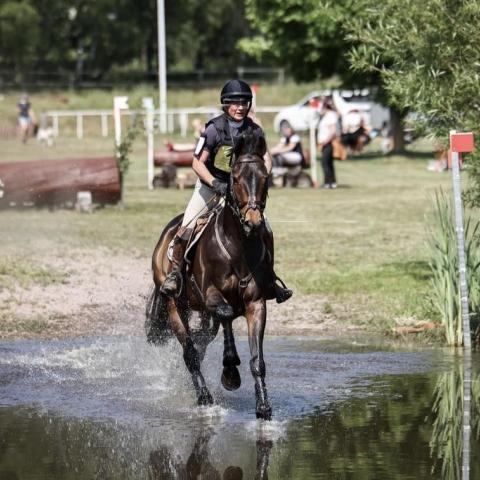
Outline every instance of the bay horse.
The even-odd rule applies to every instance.
[[[273,272],[273,237],[263,215],[268,193],[268,173],[263,158],[266,151],[266,139],[255,137],[248,129],[239,139],[233,149],[230,183],[223,208],[220,206],[196,243],[193,259],[184,263],[182,274],[182,288],[178,297],[170,298],[160,293],[160,288],[171,268],[167,254],[169,245],[181,223],[182,214],[169,222],[163,231],[153,253],[152,264],[154,287],[147,304],[147,316],[146,327],[147,339],[152,343],[162,343],[174,334],[183,348],[183,358],[192,379],[199,405],[208,405],[214,403],[200,368],[207,346],[216,336],[221,324],[224,332],[224,342],[222,384],[228,391],[239,388],[241,381],[237,366],[241,363],[235,345],[232,323],[239,315],[246,318],[251,359],[250,368],[255,383],[256,417],[269,420],[272,412],[265,383],[266,373],[263,350],[263,344],[267,310],[266,305],[274,281]],[[195,312],[199,326],[193,327]]]

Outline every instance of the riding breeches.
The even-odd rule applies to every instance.
[[[190,229],[194,228],[198,217],[212,209],[217,204],[216,195],[212,188],[203,183],[199,180],[197,180],[193,194],[186,208],[181,226]],[[224,201],[222,198],[220,201]]]

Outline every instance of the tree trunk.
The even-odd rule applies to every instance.
[[[397,153],[401,153],[405,151],[404,128],[403,115],[397,110],[392,107],[390,111],[391,115],[391,125],[393,140],[393,152]]]
[[[108,204],[114,204],[120,201],[121,190],[120,179],[117,163],[115,157],[101,157],[97,158],[64,159],[54,160],[40,160],[20,162],[0,162],[0,207],[14,203],[18,205],[24,204],[47,205],[57,205],[69,202],[75,202],[78,191],[91,191],[93,203]]]

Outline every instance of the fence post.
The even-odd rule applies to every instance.
[[[153,140],[154,120],[154,109],[153,100],[150,96],[142,99],[143,106],[146,110],[146,121],[147,143],[147,185],[149,189],[153,189],[154,167],[154,144]]]
[[[473,133],[457,133],[451,130],[450,135],[450,152],[452,168],[452,179],[454,199],[455,224],[457,236],[457,245],[459,261],[459,278],[460,286],[461,310],[463,337],[463,345],[465,349],[471,349],[470,319],[468,300],[468,287],[467,280],[464,229],[463,210],[461,194],[460,173],[459,161],[460,153],[473,151]]]
[[[114,116],[115,138],[115,142],[118,149],[121,143],[121,109],[128,109],[128,96],[119,96],[114,98]]]
[[[81,114],[77,114],[76,119],[76,130],[78,140],[83,138],[83,115]]]
[[[182,110],[179,114],[179,123],[182,137],[186,137],[187,133],[188,125],[188,113]]]
[[[59,119],[58,115],[54,114],[52,117],[53,127],[54,136],[57,137],[59,136]]]
[[[101,115],[101,131],[102,137],[107,137],[108,135],[108,121],[107,114],[103,113]]]

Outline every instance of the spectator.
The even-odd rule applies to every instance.
[[[204,130],[205,126],[199,118],[194,118],[191,123],[193,130],[194,143],[187,143],[183,144],[179,143],[174,143],[170,141],[166,140],[164,142],[167,147],[168,151],[183,152],[194,151],[197,142]]]
[[[281,132],[282,136],[279,143],[274,147],[270,149],[270,152],[273,157],[273,165],[276,167],[287,167],[304,166],[305,162],[300,138],[288,122],[284,122],[281,127]]]
[[[321,117],[318,128],[317,143],[320,148],[321,146],[321,159],[324,176],[324,181],[323,188],[329,189],[333,189],[337,188],[333,156],[333,147],[332,142],[337,136],[337,127],[339,120],[339,116],[335,109],[334,105],[330,99],[326,99],[323,104],[321,112],[320,111]]]
[[[35,115],[29,101],[28,95],[23,94],[17,106],[19,127],[21,138],[23,143],[26,143],[30,132],[33,128],[35,124]]]
[[[361,152],[365,144],[370,143],[370,137],[363,118],[358,109],[352,109],[342,117],[342,132],[341,139],[342,143],[350,148],[352,152],[357,153]]]

